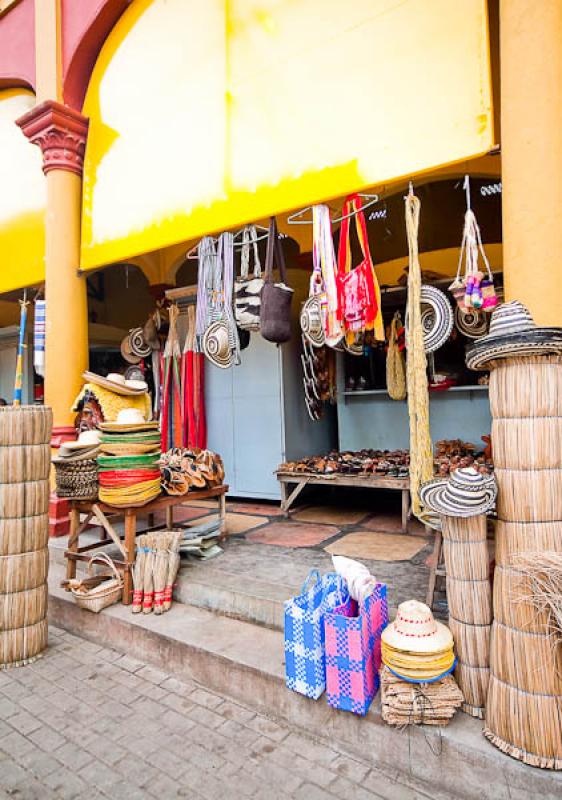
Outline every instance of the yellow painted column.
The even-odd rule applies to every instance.
[[[46,236],[46,273],[45,292],[47,304],[46,323],[45,402],[54,409],[54,442],[70,435],[73,418],[71,407],[82,383],[81,375],[88,367],[88,331],[86,278],[78,275],[80,249],[81,178],[88,122],[81,114],[55,101],[45,101],[19,119],[18,123],[31,142],[42,148],[47,185]]]
[[[500,0],[501,115],[503,240],[505,294],[507,300],[518,299],[527,305],[538,325],[562,325],[562,0],[541,0],[537,3],[526,0]]]

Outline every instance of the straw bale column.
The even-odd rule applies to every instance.
[[[48,525],[50,446],[52,419],[51,409],[43,406],[1,407],[0,417],[0,669],[27,664],[37,658],[47,645],[47,621]]]
[[[443,535],[449,614],[449,625],[454,638],[458,660],[455,676],[465,698],[462,708],[468,714],[483,719],[489,680],[490,636],[492,617],[492,596],[489,575],[489,561],[486,537],[487,525],[486,515],[482,514],[471,518],[442,516]]]
[[[485,735],[504,752],[531,765],[562,770],[562,647],[554,652],[548,633],[545,619],[537,617],[532,607],[519,599],[525,588],[524,577],[514,568],[511,558],[515,553],[550,550],[562,552],[562,358],[557,356],[531,356],[498,361],[491,364],[490,395],[495,471],[498,486],[496,544],[496,565],[494,585],[494,617],[491,640],[490,684],[486,707]]]

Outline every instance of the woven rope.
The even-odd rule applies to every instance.
[[[425,512],[420,502],[419,493],[420,484],[433,478],[433,460],[429,421],[429,398],[427,378],[427,364],[424,345],[421,317],[421,272],[418,251],[418,234],[421,203],[418,197],[410,193],[405,199],[406,224],[409,254],[408,293],[407,306],[410,323],[407,346],[407,385],[410,432],[410,488],[413,514],[425,523],[435,525],[434,518]]]

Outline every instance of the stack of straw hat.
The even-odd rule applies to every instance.
[[[452,671],[455,665],[452,634],[445,625],[436,621],[429,607],[415,600],[411,600],[400,604],[395,621],[387,626],[382,635],[382,661],[394,676],[409,682],[417,683],[437,681]]]
[[[116,422],[101,424],[102,434],[98,459],[99,479],[100,488],[99,497],[101,501],[113,506],[122,507],[142,506],[154,499],[160,494],[160,472],[158,462],[160,455],[160,440],[157,422],[146,422],[138,409],[126,409],[120,412]]]
[[[92,429],[81,432],[77,440],[63,443],[59,449],[58,456],[52,459],[55,468],[56,478],[56,493],[58,497],[73,500],[95,500],[98,496],[98,474],[97,457],[99,452],[100,432]]]

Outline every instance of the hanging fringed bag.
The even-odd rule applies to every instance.
[[[449,288],[461,312],[481,309],[491,313],[498,303],[494,285],[493,275],[483,245],[480,231],[475,215],[470,206],[470,189],[468,175],[464,181],[467,203],[462,240],[456,277]],[[485,273],[479,268],[479,254],[481,254],[485,269]],[[464,261],[464,275],[460,277]]]
[[[350,195],[342,206],[342,219],[338,252],[338,270],[337,274],[338,296],[338,312],[340,321],[345,330],[347,343],[352,345],[358,335],[372,330],[376,340],[384,341],[384,328],[381,310],[380,289],[370,253],[365,220],[359,195]],[[353,269],[351,262],[350,231],[350,219],[354,215],[356,228],[364,260]]]
[[[400,313],[396,312],[391,323],[386,365],[386,372],[387,388],[390,398],[394,400],[403,400],[407,397],[406,380],[406,373],[404,357],[399,341],[403,328]]]
[[[294,291],[287,284],[287,277],[283,251],[277,228],[275,217],[271,217],[266,258],[265,282],[262,293],[261,316],[260,328],[263,338],[274,343],[280,344],[289,341],[291,337],[291,307]],[[281,282],[274,284],[273,279],[274,260],[277,260],[280,273]]]
[[[312,207],[313,217],[313,262],[316,285],[314,294],[318,294],[321,304],[325,336],[325,343],[330,347],[336,348],[340,345],[344,332],[338,316],[338,292],[336,280],[337,268],[332,233],[330,211],[327,205],[317,205]],[[319,292],[315,290],[320,286]]]
[[[258,331],[260,327],[261,296],[264,284],[257,243],[257,234],[256,227],[252,225],[244,227],[242,235],[241,266],[240,279],[236,281],[234,286],[235,300],[235,315],[237,324],[240,329],[246,331]],[[249,277],[250,251],[253,250],[254,264],[253,278]]]

